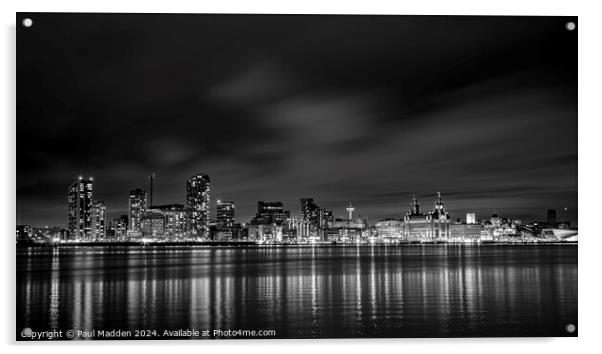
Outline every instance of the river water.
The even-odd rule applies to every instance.
[[[61,330],[131,331],[133,339],[167,339],[164,330],[216,330],[275,331],[268,334],[280,338],[516,336],[576,336],[578,331],[568,333],[566,325],[577,325],[577,245],[528,245],[518,246],[496,245],[409,245],[390,247],[370,247],[230,248],[138,246],[128,247],[94,247],[20,248],[17,252],[17,339],[21,339],[21,329],[30,328],[34,331]],[[139,330],[143,337],[133,337]]]

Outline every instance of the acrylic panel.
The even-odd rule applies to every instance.
[[[578,231],[577,180],[577,17],[489,16],[306,15],[17,13],[16,340],[118,340],[463,337],[577,337],[577,258]]]

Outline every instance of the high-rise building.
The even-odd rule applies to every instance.
[[[557,223],[556,214],[556,210],[554,209],[548,209],[547,214],[547,222],[549,226],[554,227],[555,227],[556,223]]]
[[[235,222],[235,203],[232,201],[225,201],[217,200],[217,222],[218,226],[223,227],[232,227]]]
[[[311,222],[317,220],[319,211],[319,206],[314,203],[314,199],[312,198],[301,198],[300,200],[301,204],[301,208],[302,218]]]
[[[257,225],[267,225],[271,224],[282,225],[290,216],[290,211],[284,210],[283,203],[278,201],[274,202],[270,202],[258,201],[258,207],[256,216],[252,219],[251,223]]]
[[[318,236],[322,237],[324,229],[327,227],[327,223],[334,220],[334,217],[332,211],[321,208],[315,203],[313,198],[300,198],[301,205],[302,219],[308,221],[310,228],[308,231],[310,235],[314,236]]]
[[[126,239],[127,235],[128,225],[128,215],[121,215],[120,217],[112,219],[110,223],[109,227],[107,231],[107,236],[108,238],[121,241]]]
[[[91,215],[93,192],[93,178],[85,178],[81,176],[69,187],[68,194],[68,230],[70,239],[83,240],[90,240],[91,236]]]
[[[147,207],[147,200],[146,191],[139,189],[134,190],[130,191],[129,200],[129,209],[128,222],[129,220],[128,234],[133,237],[140,237],[142,214],[146,211]]]
[[[476,224],[476,214],[474,213],[467,213],[466,216],[466,224]]]
[[[97,240],[104,239],[106,236],[106,207],[103,201],[95,201],[92,203],[91,216],[91,231],[92,239]]]
[[[191,232],[193,236],[202,237],[208,237],[209,230],[210,210],[210,177],[206,174],[197,174],[189,179],[187,182],[187,191],[186,196],[187,206],[191,208],[191,218],[190,222]]]
[[[320,215],[321,214],[320,219],[321,217],[321,223],[322,227],[326,227],[325,226],[329,221],[333,221],[334,219],[333,211],[332,210],[328,210],[322,207]]]
[[[186,221],[187,214],[186,210],[183,205],[179,204],[171,204],[169,205],[164,205],[154,206],[153,209],[161,212],[164,217],[164,238],[171,240],[179,240],[185,237],[186,228],[187,220]]]

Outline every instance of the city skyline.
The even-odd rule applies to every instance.
[[[318,199],[311,196],[304,196],[296,199],[296,203],[287,204],[278,198],[269,200],[265,199],[252,202],[254,208],[251,214],[247,216],[242,216],[238,213],[239,208],[237,200],[225,200],[221,198],[210,197],[209,175],[205,173],[197,173],[189,178],[186,182],[188,191],[190,181],[201,178],[207,180],[207,192],[205,196],[210,202],[202,207],[205,213],[204,224],[215,223],[219,224],[224,222],[221,218],[228,217],[226,225],[231,227],[234,222],[241,224],[249,224],[256,216],[258,203],[282,203],[282,207],[290,213],[289,218],[312,219],[313,216],[305,211],[308,202],[317,208],[329,211],[334,219],[344,219],[358,209],[357,217],[369,221],[369,224],[392,219],[403,220],[406,213],[415,211],[416,203],[420,201],[424,213],[439,210],[442,196],[441,192],[422,194],[411,193],[405,207],[400,207],[398,215],[378,217],[371,219],[361,213],[361,209],[356,208],[356,204],[349,201],[343,204],[334,206],[322,205]],[[168,203],[151,203],[152,199],[157,197],[153,190],[157,174],[153,173],[148,176],[151,181],[147,188],[142,187],[129,190],[128,207],[124,210],[115,211],[103,210],[103,222],[119,218],[124,215],[129,216],[128,229],[139,229],[141,214],[146,210],[179,205],[185,208],[194,209],[186,196],[181,200]],[[68,189],[68,201],[69,217],[79,212],[73,207],[72,194],[76,193],[81,189],[90,208],[87,227],[92,230],[93,210],[95,205],[101,205],[105,209],[104,201],[92,196],[92,183],[95,191],[97,179],[91,176],[79,175]],[[476,208],[468,209],[463,213],[457,215],[449,205],[449,200],[446,200],[446,209],[451,217],[452,222],[461,221],[469,224],[488,220],[493,215],[498,215],[497,208],[488,214]],[[557,208],[552,207],[542,211],[540,219],[523,220],[512,215],[499,215],[510,220],[518,220],[524,223],[541,222],[550,219],[550,213],[554,213],[555,220]],[[71,233],[75,228],[68,219],[65,224],[43,225],[17,223],[34,227],[48,227],[65,226]],[[558,222],[571,222],[567,209],[562,208],[558,210]],[[220,207],[228,206],[227,216],[220,215]],[[132,209],[136,215],[132,217]],[[579,226],[573,223],[573,227]],[[315,203],[323,206],[318,207]]]
[[[184,181],[198,171],[206,171],[213,177],[212,199],[235,200],[240,218],[251,218],[258,200],[279,200],[298,213],[298,198],[312,197],[331,210],[350,201],[370,220],[398,216],[413,192],[421,199],[440,191],[452,202],[448,207],[453,215],[498,213],[526,220],[544,220],[547,208],[568,209],[570,222],[577,226],[577,174],[576,37],[565,28],[566,17],[474,17],[453,24],[439,17],[386,17],[356,16],[336,17],[217,15],[160,19],[156,15],[105,18],[94,14],[81,14],[80,30],[67,40],[59,34],[72,25],[68,16],[39,14],[36,21],[49,26],[27,28],[27,41],[18,42],[17,91],[17,220],[19,224],[56,225],[65,224],[65,190],[77,172],[94,175],[100,183],[95,191],[101,197],[111,218],[126,213],[129,190],[148,187],[148,175],[154,171],[156,204],[183,203],[186,194]],[[37,52],[58,52],[38,66]],[[96,39],[93,48],[84,44],[91,35]]]
[[[579,337],[579,323],[578,118],[578,17],[568,16],[473,16],[64,13],[17,13],[16,66],[16,225],[14,235],[16,258],[16,341],[92,340],[277,339]]]

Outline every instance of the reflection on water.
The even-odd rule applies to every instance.
[[[577,324],[577,246],[475,246],[425,245],[403,247],[293,248],[89,247],[41,248],[19,249],[17,257],[17,331],[29,326],[35,330],[62,329],[130,329],[276,329],[278,337],[298,338],[317,337],[556,336],[566,336],[565,326],[570,323]]]

